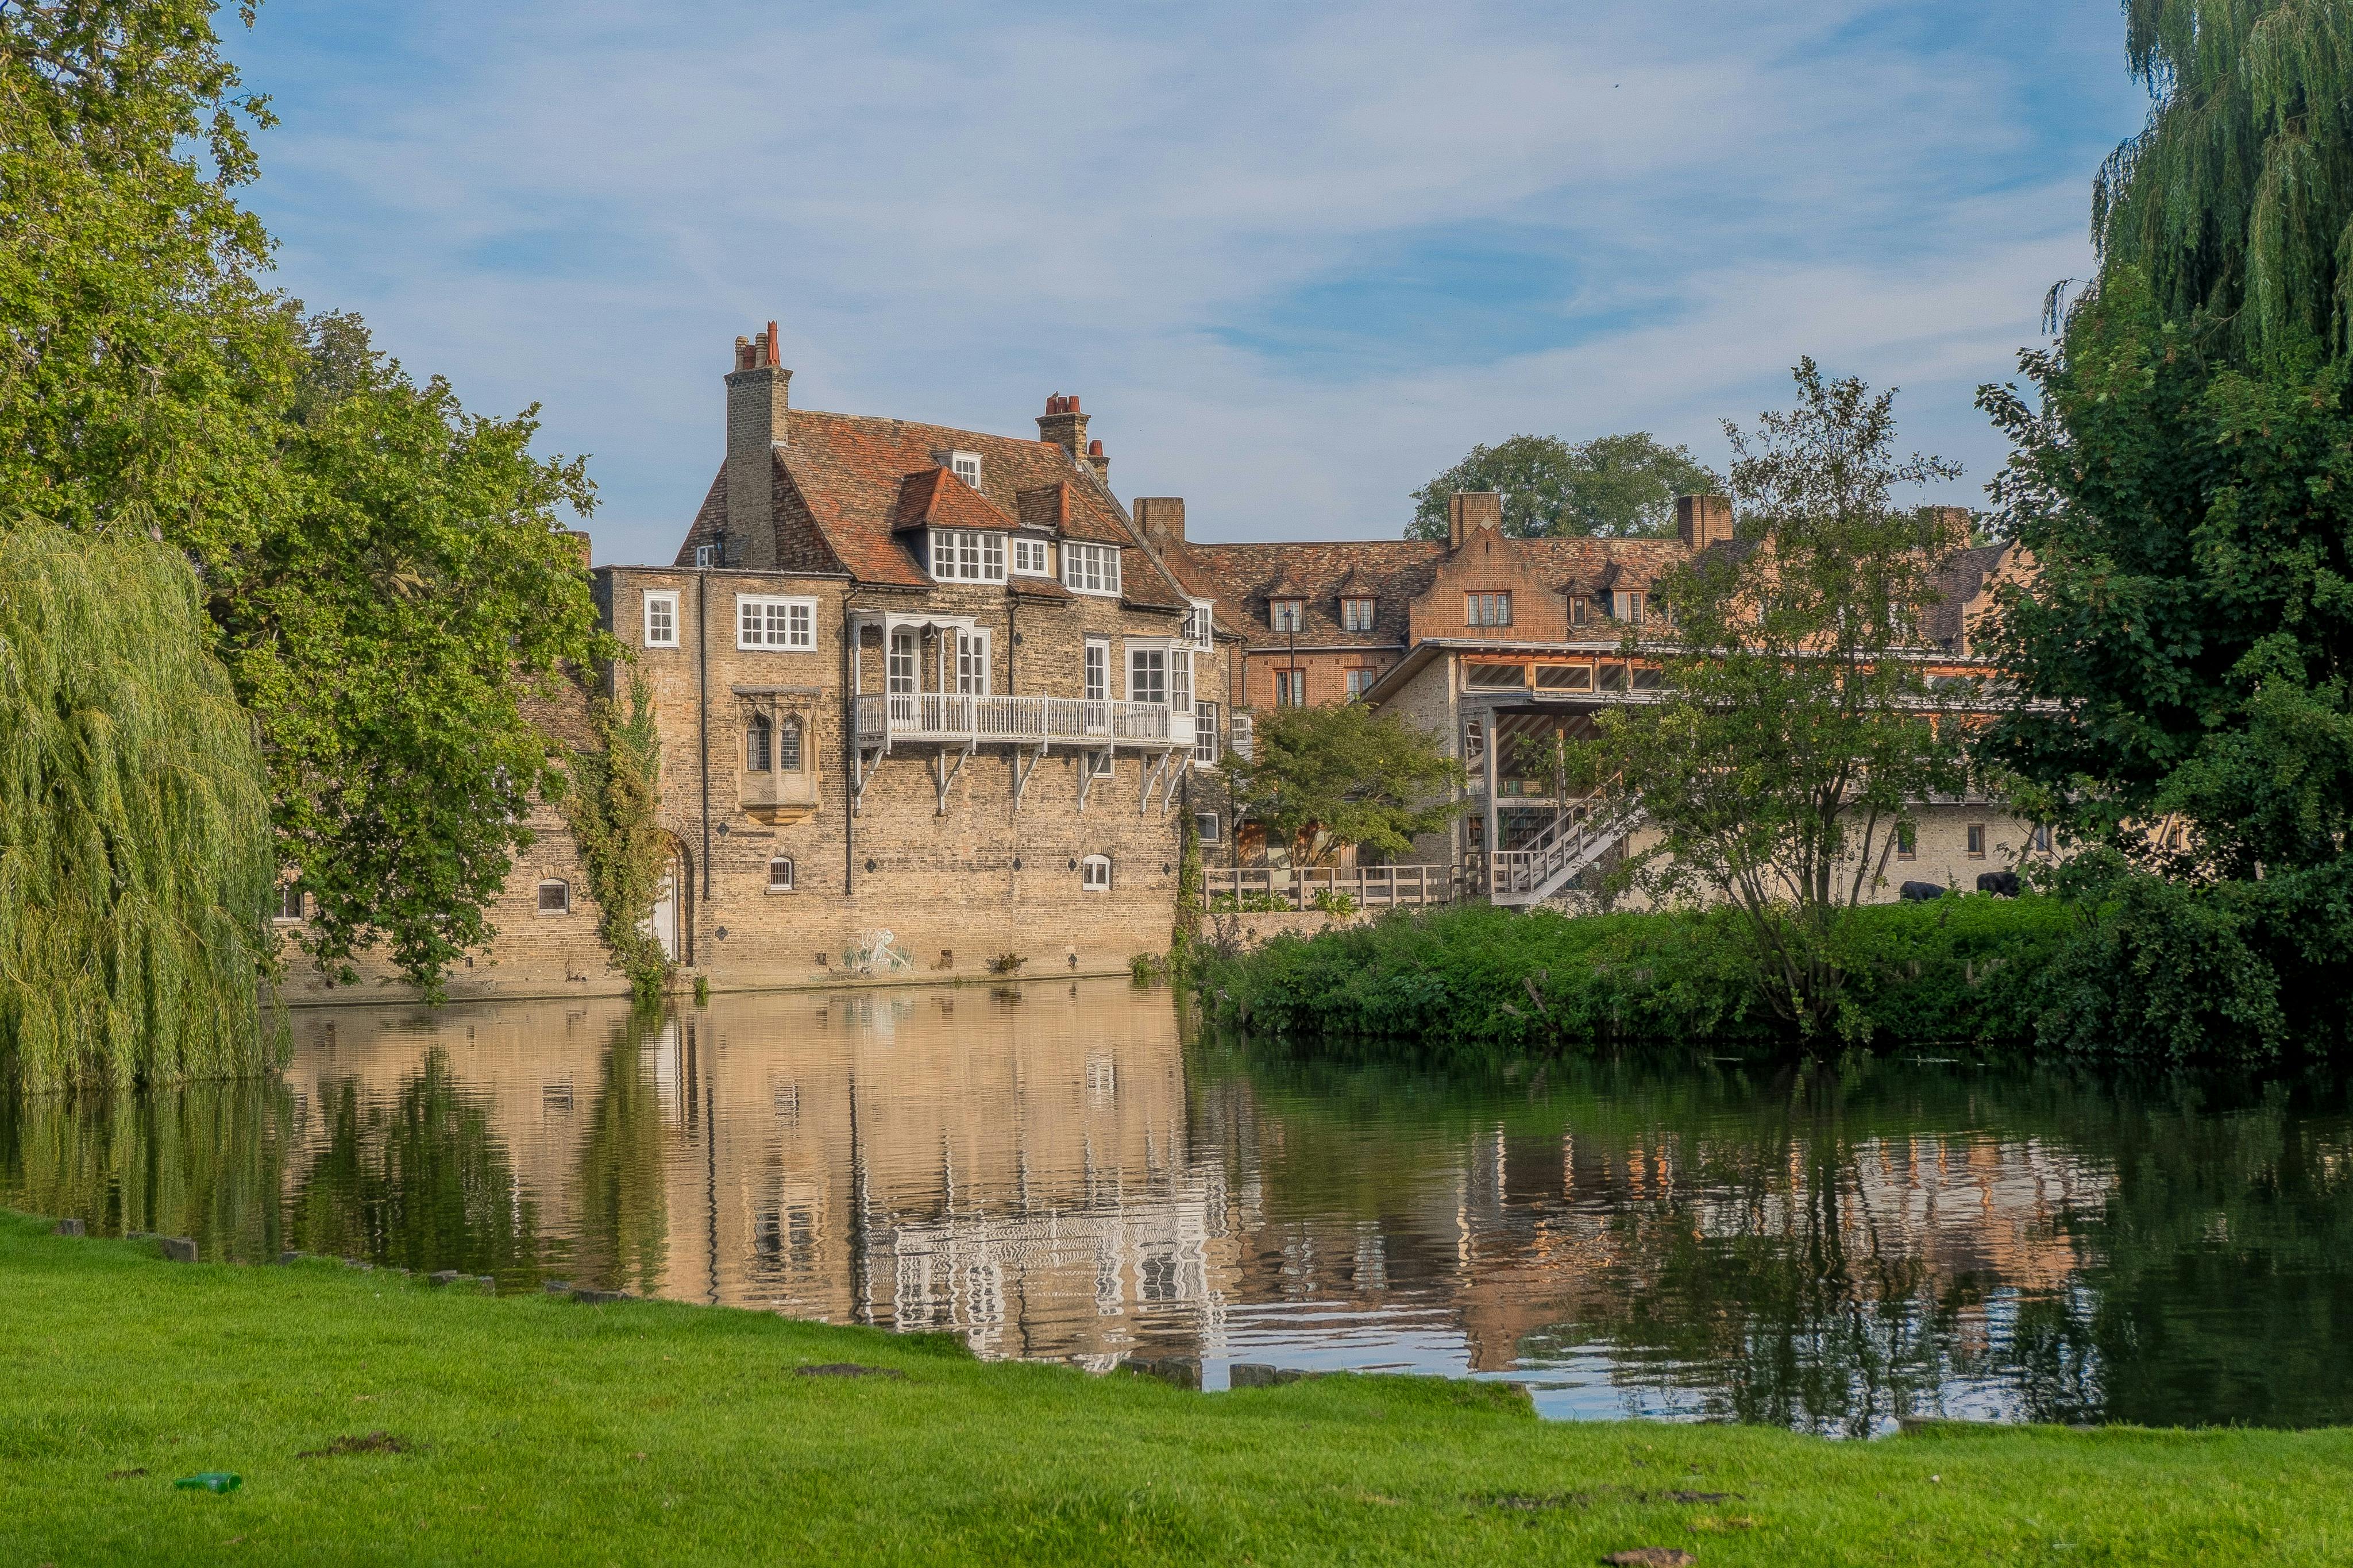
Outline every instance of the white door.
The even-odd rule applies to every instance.
[[[662,876],[649,921],[652,934],[670,962],[675,963],[679,960],[677,879],[674,871],[666,870]]]

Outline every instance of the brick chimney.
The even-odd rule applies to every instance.
[[[1138,498],[1132,502],[1133,516],[1147,542],[1160,548],[1183,547],[1186,542],[1186,503],[1182,498]]]
[[[1099,478],[1107,481],[1109,460],[1101,439],[1094,439],[1088,444],[1085,459]]]
[[[780,366],[777,324],[771,320],[765,331],[749,340],[739,336],[735,341],[734,367],[727,376],[726,475],[727,479],[727,517],[723,564],[740,562],[748,542],[773,529],[773,448],[787,439],[789,370]]]
[[[1061,446],[1075,460],[1089,451],[1087,433],[1088,416],[1082,412],[1079,395],[1056,393],[1047,400],[1046,413],[1037,419],[1041,438]]]
[[[1455,492],[1449,497],[1449,545],[1458,551],[1475,530],[1485,528],[1500,531],[1502,523],[1502,497],[1499,491]]]
[[[1732,502],[1728,497],[1715,495],[1685,495],[1676,498],[1678,534],[1684,546],[1694,553],[1715,544],[1730,541],[1734,535]]]

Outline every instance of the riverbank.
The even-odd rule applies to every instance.
[[[1757,986],[1747,935],[1732,910],[1578,916],[1470,904],[1399,914],[1351,929],[1274,939],[1229,957],[1206,956],[1196,977],[1210,1016],[1219,1022],[1302,1040],[1409,1040],[1430,1055],[1486,1061],[1502,1053],[1576,1051],[1619,1040],[1663,1039],[1766,1046],[1785,1036]],[[2073,907],[2055,899],[1974,896],[1858,909],[1845,929],[1848,1018],[1856,1037],[1875,1045],[2018,1045],[2033,1039],[2043,1000],[2037,982],[2078,927]]]
[[[1885,1441],[1835,1443],[1764,1428],[1541,1423],[1492,1389],[1431,1379],[1337,1377],[1219,1395],[1050,1365],[976,1363],[951,1342],[656,1301],[586,1306],[551,1297],[491,1299],[325,1262],[259,1268],[164,1263],[153,1244],[52,1237],[42,1222],[0,1214],[0,1559],[15,1562],[596,1562],[1583,1563],[1641,1545],[1683,1549],[1704,1564],[2111,1562],[2317,1563],[2353,1552],[2353,1508],[2338,1482],[2353,1458],[2353,1433],[1944,1427]],[[176,1477],[234,1470],[243,1486],[227,1496],[174,1489]]]

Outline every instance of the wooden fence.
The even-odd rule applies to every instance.
[[[1282,907],[1304,910],[1315,908],[1320,895],[1328,902],[1336,895],[1346,895],[1357,908],[1387,908],[1446,903],[1456,898],[1456,879],[1448,868],[1433,864],[1337,868],[1205,867],[1205,890],[1213,912],[1222,900],[1238,900],[1243,912],[1250,912],[1253,903],[1272,899]]]

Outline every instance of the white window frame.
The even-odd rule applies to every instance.
[[[1053,574],[1050,541],[1044,536],[1016,534],[1011,537],[1008,569],[1010,575],[1050,578]],[[1025,563],[1025,557],[1034,556],[1034,564]]]
[[[1193,679],[1194,676],[1193,655],[1189,648],[1179,646],[1170,648],[1168,655],[1167,678],[1168,698],[1172,713],[1189,714],[1194,710]]]
[[[1194,758],[1196,764],[1203,766],[1217,766],[1220,759],[1218,724],[1219,704],[1209,701],[1200,701],[1196,703],[1196,720]]]
[[[1063,585],[1074,593],[1117,598],[1121,595],[1121,550],[1116,546],[1064,540],[1061,546]]]
[[[1342,629],[1348,632],[1368,632],[1372,630],[1377,615],[1377,600],[1371,595],[1347,595],[1341,598]]]
[[[1110,892],[1113,885],[1113,863],[1110,857],[1101,854],[1091,854],[1082,858],[1080,869],[1082,890],[1087,892]]]
[[[723,566],[721,545],[715,542],[698,544],[695,548],[694,565],[700,571]]]
[[[1254,718],[1250,713],[1236,711],[1229,719],[1229,750],[1246,763],[1254,759]]]
[[[1220,814],[1213,810],[1195,812],[1195,827],[1198,844],[1207,847],[1221,844],[1222,822]],[[1203,830],[1205,824],[1208,831]]]
[[[938,639],[940,663],[938,690],[955,695],[987,696],[992,692],[993,639],[991,631],[984,628],[944,627]]]
[[[888,695],[912,697],[920,691],[920,637],[913,627],[898,627],[892,631],[885,648],[885,690]]]
[[[790,893],[796,889],[797,867],[791,856],[772,856],[768,863],[766,890],[770,893]],[[779,866],[784,868],[784,879],[779,882],[776,872]]]
[[[1166,643],[1156,639],[1129,639],[1125,646],[1125,657],[1123,661],[1126,700],[1132,702],[1150,701],[1164,705],[1170,702],[1172,677],[1170,667],[1171,651]],[[1158,696],[1143,695],[1147,687],[1141,686],[1137,679],[1139,661],[1155,658],[1158,662]]]
[[[976,490],[981,488],[982,460],[978,453],[968,450],[954,450],[949,455],[947,466],[954,477]]]
[[[934,529],[928,531],[929,557],[933,580],[946,583],[1003,583],[1006,579],[1007,552],[1005,533],[993,530]]]
[[[643,595],[642,612],[643,647],[676,648],[679,645],[680,610],[680,595],[675,591],[648,591]],[[657,637],[655,612],[658,606],[667,611],[668,635],[665,638]]]
[[[1082,651],[1082,700],[1089,701],[1108,701],[1111,698],[1109,672],[1111,664],[1111,647],[1107,638],[1091,637],[1085,639]]]
[[[810,652],[816,651],[817,599],[805,596],[737,595],[735,602],[738,650]],[[758,612],[757,625],[747,624],[747,612]]]
[[[1183,638],[1198,651],[1212,651],[1214,647],[1214,628],[1213,600],[1193,599],[1183,626]]]

